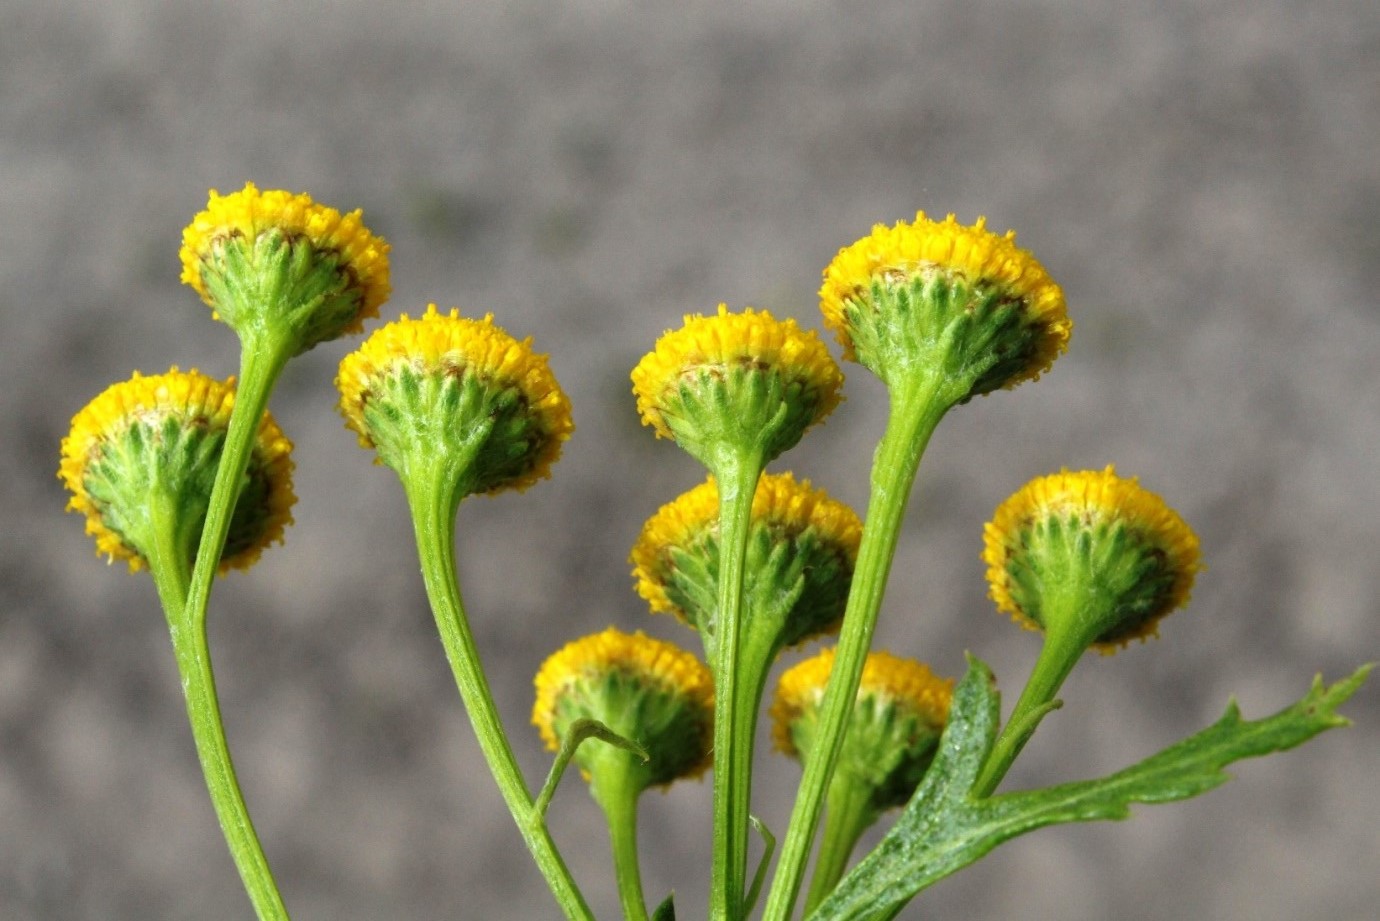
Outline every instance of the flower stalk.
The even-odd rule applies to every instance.
[[[719,486],[720,516],[720,552],[719,591],[713,655],[716,692],[713,781],[714,841],[711,874],[711,918],[732,921],[742,917],[742,901],[746,886],[753,738],[761,686],[755,687],[742,663],[742,599],[745,561],[753,498],[763,465],[761,452],[725,450],[712,471]]]
[[[870,804],[872,792],[861,779],[847,776],[845,771],[835,773],[836,782],[831,782],[826,797],[826,812],[814,867],[804,905],[804,914],[807,918],[814,909],[835,887],[842,877],[858,839],[876,820],[877,816]]]
[[[271,393],[286,363],[292,356],[289,343],[277,336],[247,339],[242,344],[239,382],[222,453],[211,492],[205,520],[197,547],[197,552],[183,603],[186,617],[193,628],[204,631],[213,579],[227,539],[247,468],[259,422],[267,408]]]
[[[920,784],[931,763],[951,705],[953,682],[939,677],[921,662],[878,651],[868,654],[828,791],[822,840],[806,904],[807,916],[832,890],[841,877],[859,836],[888,810],[905,804]],[[775,748],[808,764],[816,753],[821,700],[835,661],[835,649],[826,649],[783,673],[771,708]]]
[[[637,804],[641,792],[633,783],[625,758],[623,765],[606,769],[606,773],[593,788],[593,793],[604,811],[609,831],[617,887],[625,921],[649,921],[641,878],[637,826]]]
[[[1031,255],[1016,248],[1012,232],[1000,237],[986,230],[984,218],[971,227],[959,226],[951,215],[940,223],[919,214],[914,223],[875,227],[872,234],[841,250],[824,272],[820,309],[848,356],[872,370],[886,384],[891,402],[888,424],[874,458],[868,513],[834,667],[822,707],[818,754],[806,765],[765,914],[767,921],[786,921],[796,900],[829,781],[875,625],[908,498],[923,453],[936,426],[950,408],[980,395],[1038,377],[1066,347],[1070,329],[1061,292]]]
[[[1045,634],[1041,652],[1023,691],[976,782],[975,795],[991,795],[1045,715],[1058,706],[1055,695],[1082,655],[1091,647],[1110,654],[1132,640],[1152,636],[1163,618],[1187,602],[1200,565],[1198,539],[1184,521],[1158,496],[1140,487],[1135,478],[1121,478],[1111,466],[1101,471],[1062,472],[1033,480],[1001,504],[983,532],[991,598],[1020,625]]]
[[[717,481],[719,492],[719,567],[712,656],[716,686],[714,769],[714,843],[711,874],[710,916],[717,921],[737,921],[743,916],[746,885],[753,731],[761,680],[743,673],[742,612],[744,569],[753,500],[764,465],[791,447],[836,405],[842,376],[815,333],[803,333],[792,320],[777,321],[765,312],[731,313],[721,304],[716,315],[687,317],[682,329],[665,334],[631,373],[643,421],[701,461]]]
[[[238,786],[219,710],[203,612],[187,607],[191,562],[214,498],[213,484],[232,419],[233,385],[174,368],[166,374],[147,377],[136,374],[128,381],[113,385],[79,412],[64,443],[60,475],[74,495],[69,508],[87,514],[87,526],[103,553],[128,560],[131,569],[149,568],[168,623],[195,744],[212,802],[230,851],[260,919],[288,918]],[[253,564],[264,547],[280,539],[292,504],[290,444],[267,414],[246,417],[241,475],[248,493],[242,509],[220,508],[226,534],[234,536],[233,545],[219,547],[210,572]]]
[[[855,569],[831,675],[820,710],[820,728],[813,754],[804,769],[764,913],[765,921],[784,921],[789,918],[800,890],[825,797],[875,629],[909,497],[926,446],[952,402],[937,380],[893,395],[888,424],[877,449],[871,474],[872,486]]]
[[[532,718],[548,747],[559,752],[553,776],[572,755],[590,786],[591,795],[605,813],[625,918],[647,920],[637,855],[637,799],[649,787],[700,774],[710,762],[713,683],[708,669],[691,654],[671,644],[639,634],[629,635],[611,628],[569,643],[544,662],[535,679],[536,695]]]
[[[189,579],[185,540],[179,539],[179,532],[185,532],[185,517],[175,496],[159,491],[148,498],[155,539],[148,564],[167,619],[193,737],[208,793],[226,842],[248,896],[260,921],[288,921],[288,914],[255,829],[237,779],[223,725],[211,661],[204,618],[192,618],[184,605]]]
[[[525,783],[494,703],[463,604],[454,559],[454,520],[459,502],[465,493],[463,480],[452,475],[451,464],[443,459],[433,461],[433,470],[422,469],[420,461],[403,480],[413,521],[424,582],[445,653],[486,762],[527,848],[567,918],[593,920],[593,916],[556,847]]]
[[[446,656],[487,764],[520,833],[559,905],[569,919],[591,919],[592,915],[549,834],[517,764],[495,706],[463,604],[454,559],[455,518],[462,499],[472,494],[524,488],[547,474],[572,428],[568,402],[541,356],[493,324],[490,316],[478,321],[459,316],[456,310],[441,315],[432,304],[422,318],[406,317],[380,329],[341,362],[337,379],[341,412],[364,446],[377,449],[379,461],[394,469],[402,483],[411,512],[424,581]]]

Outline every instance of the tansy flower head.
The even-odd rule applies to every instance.
[[[860,539],[862,523],[850,508],[788,473],[762,476],[753,498],[745,571],[746,616],[750,622],[769,618],[775,626],[777,650],[837,628],[844,609]],[[719,562],[719,499],[716,481],[712,478],[661,508],[646,524],[631,554],[637,590],[655,611],[670,613],[700,630],[712,647]]]
[[[842,375],[816,333],[802,331],[793,320],[777,321],[766,312],[730,313],[722,303],[715,316],[687,315],[683,328],[664,334],[631,373],[641,419],[661,437],[672,438],[712,470],[714,453],[723,446],[756,446],[766,463],[795,444],[807,428],[821,420],[838,404]]]
[[[216,315],[243,336],[264,327],[290,339],[294,353],[306,351],[319,342],[360,331],[363,319],[374,317],[390,293],[388,244],[363,226],[359,209],[348,214],[314,203],[308,195],[275,190],[261,192],[250,182],[241,191],[223,197],[211,189],[207,206],[184,231],[181,251],[182,281],[193,287]]]
[[[947,720],[954,682],[934,675],[926,665],[882,652],[871,652],[866,659],[855,703],[840,751],[835,783],[863,784],[871,793],[871,807],[877,812],[906,803],[928,767]],[[782,752],[805,761],[811,756],[821,703],[834,660],[834,650],[828,649],[782,673],[771,709],[774,745]]]
[[[1014,231],[1001,236],[989,232],[982,217],[971,227],[959,225],[952,214],[939,223],[919,212],[913,223],[898,222],[893,228],[877,224],[870,235],[841,250],[825,270],[820,295],[825,324],[834,331],[848,358],[862,362],[890,385],[928,368],[941,369],[963,385],[959,401],[1039,377],[1066,348],[1072,327],[1061,291],[1031,254],[1016,246]]]
[[[348,427],[358,433],[361,446],[377,448],[379,460],[403,474],[411,464],[428,457],[451,457],[463,482],[463,494],[521,490],[546,477],[573,429],[569,402],[549,369],[546,357],[532,351],[530,338],[519,342],[493,323],[491,314],[480,321],[461,317],[456,309],[441,315],[432,304],[423,317],[413,320],[406,315],[378,330],[341,362],[336,382],[341,395],[339,406]]]
[[[672,644],[648,637],[640,632],[629,635],[611,628],[570,643],[544,661],[535,679],[536,697],[532,718],[548,748],[556,750],[574,722],[582,718],[597,719],[618,734],[638,743],[650,756],[645,766],[629,752],[593,741],[581,745],[575,756],[583,771],[597,783],[601,769],[613,758],[638,762],[638,790],[699,774],[709,765],[713,731],[713,685],[707,669],[695,657]]]
[[[110,386],[75,415],[69,435],[62,441],[59,477],[72,495],[67,507],[86,516],[86,532],[95,538],[98,553],[127,561],[132,571],[148,564],[158,544],[176,546],[189,566],[196,553],[234,401],[233,379],[222,383],[195,371],[181,372],[175,367],[166,374],[145,377],[136,372],[130,380]],[[243,489],[231,521],[229,536],[220,561],[220,571],[251,566],[265,547],[281,540],[295,499],[291,483],[291,444],[266,412],[257,432]],[[171,519],[160,514],[159,508],[170,510]]]
[[[1077,635],[1106,653],[1155,633],[1158,620],[1187,602],[1199,568],[1199,540],[1187,524],[1156,495],[1140,487],[1135,478],[1120,478],[1110,465],[1104,471],[1063,472],[1033,480],[999,506],[984,530],[984,560],[987,564],[990,593],[998,608],[1028,628]]]

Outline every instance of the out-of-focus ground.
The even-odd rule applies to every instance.
[[[466,502],[460,513],[460,566],[479,641],[523,765],[535,784],[549,762],[528,722],[531,674],[558,645],[611,623],[696,645],[669,617],[650,618],[631,589],[626,554],[645,517],[702,477],[694,464],[636,422],[627,370],[682,313],[753,304],[817,327],[818,274],[838,246],[920,209],[1015,229],[1064,287],[1076,327],[1071,349],[1044,380],[962,406],[944,422],[923,467],[879,632],[882,645],[956,674],[968,649],[991,661],[1011,699],[1038,647],[985,599],[979,530],[1001,499],[1036,474],[1113,463],[1165,497],[1200,531],[1208,570],[1159,641],[1084,663],[1009,783],[1039,785],[1111,771],[1213,721],[1234,692],[1250,717],[1298,697],[1318,670],[1333,679],[1380,654],[1377,459],[1380,455],[1380,11],[1373,2],[898,2],[845,4],[419,3],[196,4],[0,1],[0,745],[0,917],[14,921],[249,918],[203,790],[151,581],[100,564],[53,475],[70,415],[112,381],[177,365],[233,374],[235,339],[178,280],[178,237],[211,188],[284,187],[353,209],[393,243],[394,295],[383,316],[455,304],[537,340],[574,402],[578,429],[552,479],[524,494]],[[333,367],[354,342],[323,345],[289,367],[272,408],[297,445],[297,527],[252,572],[223,579],[213,602],[212,644],[241,780],[296,919],[550,918],[556,914],[486,775],[427,615],[399,486],[345,432],[334,409]],[[1376,687],[1345,707],[1357,724],[1290,753],[1236,766],[1237,780],[1193,803],[1141,808],[1131,823],[1038,831],[929,891],[908,918],[1363,920],[1380,904]],[[649,899],[675,888],[682,918],[703,916],[707,875],[709,783],[647,797],[643,826]],[[860,508],[885,396],[863,369],[848,365],[847,403],[781,462]],[[617,916],[600,816],[576,781],[558,795],[550,818],[601,918]],[[782,833],[798,770],[764,748],[754,809]]]

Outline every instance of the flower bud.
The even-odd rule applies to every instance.
[[[341,396],[339,408],[363,447],[377,448],[378,460],[405,476],[420,463],[438,460],[452,464],[463,495],[523,489],[548,476],[573,428],[569,402],[552,375],[545,356],[533,352],[530,339],[518,341],[492,323],[492,314],[481,320],[462,318],[455,309],[441,315],[432,304],[421,319],[402,318],[374,332],[359,349],[343,358],[336,381]]]
[[[695,657],[672,644],[638,633],[629,635],[612,628],[572,642],[545,660],[535,679],[536,697],[532,718],[548,748],[555,751],[578,719],[594,719],[643,748],[649,757],[645,765],[631,752],[595,741],[584,742],[574,757],[587,777],[598,786],[601,770],[610,768],[610,775],[634,784],[636,791],[699,774],[709,765],[712,740],[713,686],[707,669]]]
[[[181,251],[182,281],[194,288],[219,318],[235,329],[242,339],[264,333],[287,340],[290,354],[305,352],[318,343],[362,330],[362,320],[375,316],[389,294],[388,244],[363,226],[359,209],[348,214],[314,203],[309,196],[277,190],[261,192],[250,182],[243,190],[223,197],[212,189],[207,206],[184,231]]]
[[[59,477],[72,495],[67,509],[85,514],[87,533],[95,537],[98,553],[128,562],[132,571],[145,567],[160,546],[173,546],[188,566],[194,560],[234,402],[233,379],[221,383],[195,371],[183,372],[174,367],[166,374],[145,377],[136,372],[130,380],[110,386],[74,416],[70,433],[62,443]],[[258,427],[240,499],[231,518],[229,536],[220,559],[220,570],[250,567],[265,547],[281,540],[295,500],[291,482],[291,444],[266,412]],[[156,515],[155,504],[172,511],[172,521]]]
[[[765,464],[797,443],[807,429],[824,418],[838,404],[842,375],[816,333],[802,331],[793,320],[777,321],[766,312],[729,313],[722,303],[716,316],[687,316],[683,328],[664,334],[631,373],[641,419],[661,437],[671,438],[712,471],[721,450],[754,450]]]
[[[843,615],[861,535],[861,523],[852,509],[786,473],[761,477],[753,500],[744,575],[745,631],[753,637],[769,626],[774,653],[836,629]],[[653,611],[670,613],[702,632],[708,648],[713,648],[720,547],[718,489],[713,477],[662,508],[648,520],[631,554],[638,593],[649,602]]]
[[[954,403],[1039,377],[1066,348],[1072,327],[1061,291],[1031,254],[1016,247],[1014,232],[999,236],[986,230],[983,217],[971,227],[959,225],[951,214],[942,222],[929,221],[921,211],[913,223],[898,222],[893,228],[877,224],[870,235],[841,250],[825,271],[820,296],[825,325],[834,331],[848,359],[860,361],[893,388],[918,374],[939,373],[956,387]]]
[[[1199,541],[1189,526],[1156,495],[1140,487],[1135,478],[1120,478],[1110,465],[1104,471],[1063,472],[1033,480],[1001,504],[984,530],[984,553],[991,596],[999,608],[1025,627],[1081,641],[1106,652],[1155,634],[1158,620],[1187,603],[1199,565]]]

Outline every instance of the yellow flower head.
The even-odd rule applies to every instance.
[[[1014,231],[1000,236],[986,230],[984,217],[971,227],[959,225],[951,213],[943,222],[931,221],[920,211],[914,222],[875,226],[870,235],[842,249],[825,270],[820,295],[825,324],[834,331],[849,360],[858,360],[885,378],[913,371],[913,365],[939,361],[974,376],[969,397],[1038,378],[1067,347],[1072,327],[1061,290],[1029,252],[1016,247]]]
[[[865,662],[854,707],[840,750],[836,782],[865,784],[872,793],[872,804],[877,811],[904,803],[915,789],[933,757],[939,737],[946,725],[955,681],[936,676],[926,665],[879,651],[869,653]],[[827,649],[782,673],[770,711],[775,748],[803,762],[810,757],[825,689],[834,663],[834,649]]]
[[[182,281],[192,287],[212,309],[215,316],[240,331],[256,323],[287,329],[301,352],[324,340],[362,331],[362,320],[374,317],[390,293],[388,244],[364,227],[359,209],[348,214],[314,203],[308,195],[276,190],[261,192],[250,182],[241,191],[223,197],[211,189],[207,206],[184,231],[181,251]]]
[[[1101,651],[1111,652],[1131,641],[1154,635],[1159,619],[1187,603],[1196,574],[1201,569],[1198,536],[1160,497],[1140,487],[1135,478],[1120,478],[1110,465],[1103,471],[1062,472],[1033,480],[1001,504],[984,530],[984,553],[991,596],[998,607],[1028,629],[1094,631],[1086,640]]]
[[[843,613],[861,535],[861,523],[852,509],[787,473],[761,476],[753,499],[744,588],[749,617],[781,616],[780,646],[794,645],[837,628]],[[689,625],[712,632],[717,599],[719,499],[716,481],[712,478],[664,506],[647,521],[631,553],[637,590],[656,612],[671,613]]]
[[[343,358],[336,381],[341,397],[339,406],[348,427],[358,433],[361,446],[378,448],[379,460],[401,471],[408,457],[447,452],[466,465],[467,493],[494,493],[507,489],[521,490],[546,477],[573,429],[570,404],[550,370],[545,356],[533,352],[530,339],[518,341],[493,323],[491,313],[480,320],[462,318],[455,309],[441,315],[433,303],[422,318],[412,319],[405,315],[373,333],[358,350]]]
[[[569,643],[545,661],[535,678],[536,702],[531,716],[549,750],[557,750],[573,722],[582,718],[597,719],[619,735],[637,742],[650,755],[640,787],[669,784],[675,779],[701,774],[711,761],[714,685],[706,667],[692,655],[673,644],[650,638],[640,632],[630,635],[611,628]],[[584,772],[597,778],[603,757],[621,758],[630,754],[597,742],[585,742],[575,755]]]
[[[97,553],[127,561],[135,572],[147,564],[160,527],[168,526],[151,511],[154,499],[164,499],[177,513],[173,538],[183,546],[189,564],[195,555],[234,401],[233,379],[221,383],[195,371],[183,372],[174,367],[166,374],[145,377],[136,372],[130,380],[110,386],[75,415],[69,435],[62,441],[59,477],[72,495],[67,508],[86,516],[86,531],[96,539]],[[252,565],[265,547],[282,540],[295,499],[291,483],[291,444],[266,412],[256,433],[245,485],[231,521],[229,536],[220,561],[220,572]]]
[[[807,428],[824,418],[838,404],[842,375],[817,334],[800,330],[794,320],[776,321],[767,311],[731,313],[721,303],[715,316],[688,315],[682,328],[665,334],[632,371],[633,388],[643,423],[654,428],[658,436],[671,438],[703,462],[717,445],[759,445],[767,462],[796,443]]]

